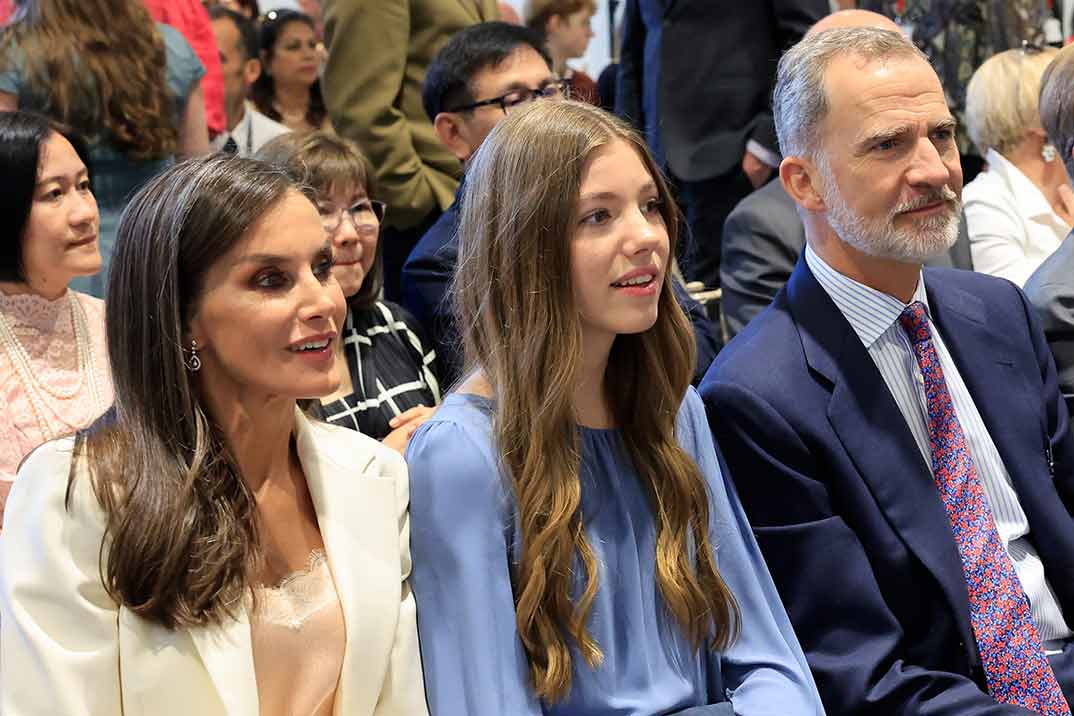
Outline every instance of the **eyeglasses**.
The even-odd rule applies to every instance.
[[[330,236],[341,228],[344,214],[348,217],[356,231],[360,231],[364,227],[377,227],[382,223],[386,213],[387,205],[382,201],[363,199],[350,207],[343,209],[332,210],[327,207],[317,206],[321,217],[322,227]]]
[[[498,105],[506,116],[514,108],[539,98],[548,99],[558,99],[569,98],[569,81],[561,79],[550,82],[537,89],[522,88],[513,90],[501,96],[478,101],[449,110],[451,112],[461,112],[470,111],[483,106]]]

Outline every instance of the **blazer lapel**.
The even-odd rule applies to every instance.
[[[336,701],[336,714],[374,713],[387,671],[398,619],[402,587],[396,481],[391,475],[381,475],[385,465],[377,456],[377,445],[365,450],[349,435],[339,435],[313,424],[299,412],[297,419],[297,447],[317,516],[328,559],[344,614],[347,646]]]
[[[258,716],[259,711],[250,626],[245,608],[236,620],[218,626],[191,628],[189,633],[219,695],[228,716]]]
[[[891,526],[939,583],[966,644],[975,644],[968,616],[968,594],[956,545],[953,540],[949,522],[931,474],[910,431],[880,373],[857,335],[809,270],[804,260],[800,260],[788,284],[788,297],[809,365],[833,384],[827,418]]]

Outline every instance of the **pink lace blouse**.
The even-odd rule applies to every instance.
[[[0,388],[0,480],[13,481],[20,461],[41,443],[68,434],[88,425],[112,404],[113,394],[105,342],[104,305],[101,300],[71,291],[53,302],[35,294],[8,295],[0,291]]]

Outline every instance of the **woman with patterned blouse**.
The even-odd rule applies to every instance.
[[[112,387],[105,341],[103,301],[67,288],[73,277],[92,275],[100,269],[99,214],[90,186],[84,147],[65,136],[44,116],[18,111],[0,115],[0,212],[10,229],[0,249],[0,515],[20,461],[41,443],[83,429],[112,404]]]
[[[399,305],[379,299],[383,278],[378,233],[386,208],[384,204],[371,198],[373,174],[366,159],[351,141],[320,131],[311,133],[282,135],[264,146],[257,157],[286,169],[294,179],[310,188],[334,252],[334,275],[348,300],[348,315],[336,359],[342,380],[338,391],[321,399],[319,409],[322,419],[368,434],[402,453],[412,433],[432,414],[435,405],[441,400],[435,353],[418,322]]]

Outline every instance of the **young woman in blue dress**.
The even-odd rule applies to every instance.
[[[666,185],[641,139],[620,121],[587,104],[547,102],[513,112],[490,134],[470,164],[462,207],[455,298],[469,375],[412,438],[407,454],[411,477],[413,580],[429,706],[433,716],[464,713],[607,715],[823,714],[813,679],[709,433],[702,402],[690,386],[694,345],[689,323],[675,299],[667,272],[678,220]]]

